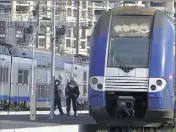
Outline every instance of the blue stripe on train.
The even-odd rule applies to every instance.
[[[22,97],[14,96],[16,97],[12,96],[14,97],[10,97],[10,101],[28,101],[29,102],[30,101],[30,97]],[[37,102],[43,102],[50,101],[50,99],[45,99],[39,98],[38,97]],[[0,100],[7,100],[8,101],[9,100],[9,96],[0,96]],[[78,98],[78,101],[87,101],[87,98]],[[61,99],[64,101],[67,99],[64,97]]]

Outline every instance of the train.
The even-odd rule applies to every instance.
[[[30,97],[31,89],[32,83],[31,85],[32,73],[32,51],[16,46],[11,45],[2,41],[0,43],[0,111],[26,111],[30,109]],[[85,75],[88,78],[87,66],[81,64],[85,62],[78,57],[74,57],[74,66],[73,64],[73,56],[71,55],[59,56],[57,55],[55,60],[56,62],[55,72],[55,76],[57,79],[61,79],[61,83],[60,87],[63,92],[62,97],[62,106],[65,107],[65,96],[64,89],[66,85],[67,81],[69,81],[70,76],[72,72],[70,69],[74,67],[74,75],[77,79],[79,85],[80,91],[80,96],[78,100],[78,105],[80,110],[88,109],[88,101],[87,94],[88,84],[87,80],[83,81],[81,80]],[[50,106],[50,99],[51,79],[50,81],[51,73],[51,53],[42,53],[35,50],[35,58],[33,59],[34,69],[34,88],[36,91],[36,106],[37,110],[49,110]]]
[[[132,7],[125,6],[123,7],[117,7],[103,13],[98,20],[93,30],[90,43],[89,70],[89,88],[88,92],[89,114],[95,119],[98,124],[113,128],[124,128],[131,127],[140,128],[139,132],[144,130],[141,128],[146,128],[148,131],[158,130],[167,126],[171,128],[175,128],[175,66],[175,26],[173,20],[163,12],[152,8],[134,6]]]

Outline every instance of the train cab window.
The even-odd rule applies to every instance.
[[[122,63],[127,67],[130,68],[148,68],[149,60],[148,56],[150,44],[150,34],[152,22],[152,16],[114,16],[112,19],[111,29],[109,54],[108,61],[108,67],[119,67],[123,64],[119,64]]]
[[[28,84],[28,70],[18,70],[18,83],[23,84]]]
[[[0,70],[0,82],[3,83],[7,83],[8,81],[8,77],[9,69],[7,68],[1,67]]]

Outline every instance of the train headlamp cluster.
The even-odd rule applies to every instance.
[[[167,84],[166,80],[161,78],[150,78],[149,81],[149,92],[158,92],[165,88],[166,84]]]
[[[104,77],[99,77],[95,76],[97,77],[91,77],[90,80],[90,84],[91,88],[92,88],[96,90],[102,90],[103,89]]]

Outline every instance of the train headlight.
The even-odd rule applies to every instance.
[[[152,91],[156,90],[156,86],[155,85],[152,85],[150,86],[151,90],[154,90]]]
[[[98,89],[102,89],[103,87],[103,85],[102,84],[98,84],[97,87]]]
[[[90,88],[95,90],[98,91],[103,91],[104,89],[104,83],[105,79],[104,76],[92,76],[94,77],[90,77],[90,82],[89,80],[90,86]]]
[[[158,92],[162,90],[166,87],[167,83],[167,81],[165,79],[161,78],[149,78],[149,92]]]
[[[97,78],[93,78],[92,80],[92,84],[96,85],[98,83],[98,79]]]
[[[161,80],[157,80],[156,83],[158,86],[162,86],[162,81]]]

